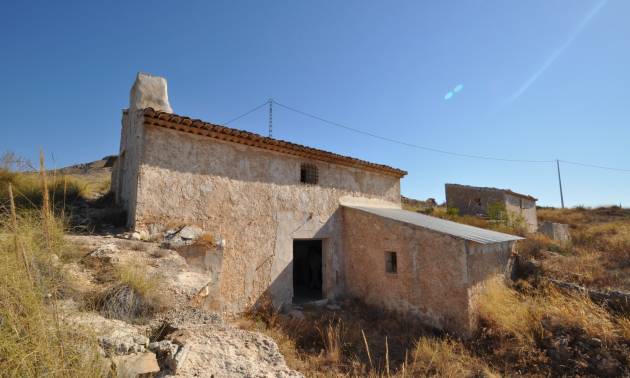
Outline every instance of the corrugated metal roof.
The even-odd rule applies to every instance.
[[[483,244],[489,244],[510,241],[522,240],[524,238],[517,236],[493,231],[472,226],[451,221],[401,209],[372,207],[348,205],[343,205],[346,207],[359,210],[390,219],[411,224],[431,230],[449,235]]]

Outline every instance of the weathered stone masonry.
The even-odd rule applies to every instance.
[[[454,184],[445,184],[445,190],[447,205],[457,209],[461,215],[490,215],[489,210],[494,206],[499,206],[511,216],[522,216],[527,226],[529,232],[536,232],[538,227],[537,223],[536,206],[537,199],[531,196],[514,192],[508,189],[502,189],[487,187],[478,187]]]
[[[481,245],[450,235],[448,231],[435,231],[355,210],[358,205],[381,210],[396,209],[400,212],[400,180],[407,172],[393,168],[208,123],[173,114],[167,99],[165,79],[140,74],[132,90],[130,108],[123,112],[120,153],[112,174],[112,183],[117,202],[128,211],[128,227],[149,234],[154,234],[185,225],[197,225],[224,242],[220,254],[212,255],[221,260],[206,290],[211,291],[202,304],[211,309],[227,313],[236,313],[247,309],[268,295],[276,306],[291,303],[294,298],[294,240],[321,240],[322,295],[327,298],[349,295],[392,309],[416,314],[435,326],[468,333],[474,321],[474,301],[479,283],[503,271],[515,237],[508,243],[491,242]],[[386,273],[385,253],[393,248],[398,252],[398,273]],[[304,166],[315,169],[316,184],[304,184]]]

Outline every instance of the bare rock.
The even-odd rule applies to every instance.
[[[196,226],[192,225],[188,226],[186,226],[182,229],[178,233],[181,238],[185,240],[194,240],[198,238],[203,233],[202,229]]]
[[[65,322],[76,327],[85,327],[91,329],[97,337],[99,344],[107,356],[122,355],[130,353],[144,352],[149,345],[149,339],[141,333],[137,327],[120,320],[108,319],[96,313],[88,312],[72,312],[63,317]]]
[[[122,378],[134,378],[149,374],[158,373],[160,370],[155,354],[150,352],[145,352],[143,353],[138,353],[122,356],[116,356],[112,358],[113,363],[115,367],[117,377]]]
[[[182,349],[182,359],[186,362],[177,366],[177,374],[184,376],[211,376],[220,377],[227,376],[284,377],[303,377],[303,375],[287,367],[284,358],[273,340],[268,337],[258,333],[245,331],[228,326],[217,326],[213,327],[200,327],[187,334],[185,347],[189,349]]]
[[[165,319],[166,324],[162,328],[167,329],[162,338],[168,342],[152,343],[148,348],[158,351],[162,349],[172,356],[165,360],[161,360],[162,366],[167,368],[171,374],[188,377],[204,376],[227,377],[243,376],[252,377],[302,377],[301,374],[287,367],[284,358],[280,352],[276,343],[270,338],[261,334],[238,329],[221,321],[218,315],[194,308],[182,308],[168,314]],[[178,346],[177,352],[173,354],[174,346]]]
[[[183,366],[190,350],[190,345],[179,345],[169,340],[163,340],[149,344],[149,349],[155,352],[162,368],[166,368],[173,374],[177,374],[178,370]]]
[[[118,259],[117,255],[120,251],[116,245],[112,243],[106,243],[101,245],[96,249],[85,257],[84,260],[88,265],[92,265],[95,263],[115,263]]]

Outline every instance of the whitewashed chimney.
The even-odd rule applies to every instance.
[[[165,78],[144,73],[138,73],[135,81],[131,89],[130,95],[129,110],[140,110],[150,107],[156,110],[171,113],[173,112],[168,99],[167,82]]]

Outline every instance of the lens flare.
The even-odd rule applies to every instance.
[[[444,96],[445,101],[446,100],[448,100],[453,97],[454,93],[450,91]]]

